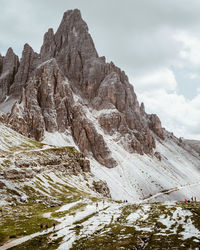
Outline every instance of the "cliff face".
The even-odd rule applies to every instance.
[[[0,57],[0,71],[1,72],[0,80],[5,73],[7,68],[9,68],[9,78],[0,82],[1,91],[0,100],[4,101],[6,95],[21,99],[12,108],[7,120],[16,130],[25,135],[40,140],[44,139],[45,131],[52,132],[56,131],[61,132],[69,131],[81,151],[87,154],[92,154],[97,161],[108,167],[112,167],[116,166],[116,162],[112,156],[109,147],[106,143],[103,134],[96,128],[98,127],[106,134],[115,137],[124,147],[128,152],[137,152],[141,154],[152,154],[155,147],[155,138],[164,139],[164,133],[159,118],[155,115],[149,115],[145,113],[144,105],[139,106],[133,87],[129,82],[127,75],[112,63],[106,63],[105,58],[98,55],[91,37],[88,31],[87,24],[83,21],[79,10],[72,10],[65,12],[56,34],[51,28],[44,36],[44,41],[39,54],[35,53],[30,46],[26,44],[19,64],[17,57],[10,50],[4,58]],[[95,119],[97,126],[94,126],[93,116],[94,112],[96,114]],[[5,58],[9,58],[9,65],[6,66]]]
[[[16,56],[11,48],[9,48],[5,56],[5,57],[0,56],[0,102],[2,102],[6,99],[9,94],[9,92],[10,88],[14,81],[15,76],[17,72],[19,65],[19,61],[17,56]]]

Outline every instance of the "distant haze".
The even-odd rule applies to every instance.
[[[24,45],[27,42],[38,52],[42,43],[44,34],[50,26],[56,30],[61,20],[63,14],[66,10],[77,8],[81,10],[82,16],[87,23],[91,34],[93,38],[98,52],[100,56],[105,55],[108,61],[112,61],[123,70],[125,71],[134,87],[139,100],[145,103],[146,111],[150,113],[157,113],[161,119],[163,126],[169,130],[174,132],[175,136],[182,136],[187,138],[200,139],[200,13],[200,0],[170,0],[166,1],[156,0],[103,0],[99,1],[95,0],[16,0],[1,0],[0,31],[0,53],[4,55],[8,47],[12,47],[16,53],[20,56]]]

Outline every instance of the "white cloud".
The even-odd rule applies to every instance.
[[[175,92],[173,93],[169,93],[164,89],[162,89],[153,91],[140,93],[138,95],[139,100],[145,102],[146,111],[149,113],[156,113],[160,118],[163,126],[168,130],[174,132],[175,135],[179,137],[179,136],[187,138],[200,139],[200,94],[191,100],[187,100],[183,95],[179,95]]]
[[[157,70],[139,77],[135,78],[135,86],[138,91],[143,91],[145,92],[151,90],[149,91],[155,90],[164,89],[168,91],[175,91],[177,86],[177,84],[173,71],[170,70],[166,68],[162,68],[162,69]]]
[[[180,51],[180,57],[184,60],[185,60],[185,63],[191,63],[193,67],[194,66],[200,67],[200,37],[199,37],[196,35],[190,34],[187,32],[180,32],[174,36],[174,39],[177,41],[182,43],[182,47]],[[184,63],[184,61],[182,62]]]
[[[34,49],[38,51],[42,43],[43,34],[49,27],[53,27],[55,31],[61,20],[64,11],[68,9],[78,8],[81,10],[83,17],[88,24],[90,32],[94,40],[97,49],[100,55],[105,55],[107,60],[111,60],[120,67],[130,76],[135,75],[131,80],[136,90],[139,100],[144,101],[146,108],[149,113],[156,113],[160,116],[164,126],[179,136],[192,137],[199,136],[200,120],[199,105],[200,87],[194,100],[188,100],[183,96],[177,94],[176,90],[181,89],[183,94],[188,97],[187,92],[194,93],[197,87],[200,69],[200,23],[200,17],[199,13],[200,5],[200,0],[191,0],[189,5],[187,0],[170,0],[166,1],[148,0],[131,1],[133,0],[121,1],[112,0],[108,1],[104,0],[100,1],[81,0],[62,0],[58,1],[50,0],[37,0],[33,1],[21,0],[16,1],[10,0],[1,0],[1,6],[2,12],[0,18],[0,31],[1,35],[0,40],[0,52],[4,54],[8,47],[12,46],[19,56],[25,42],[28,42]],[[176,75],[179,82],[177,83],[173,72],[180,67],[183,74],[181,78]],[[104,17],[102,20],[102,13],[104,13]]]
[[[188,77],[192,80],[200,78],[200,75],[196,73],[191,73],[187,75],[189,76]]]

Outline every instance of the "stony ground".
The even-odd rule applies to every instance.
[[[169,202],[163,203],[153,202],[153,198],[159,195],[166,195],[175,190],[168,190],[163,193],[158,193],[137,203],[117,202],[97,194],[93,188],[93,182],[96,178],[89,172],[85,172],[76,167],[83,160],[79,153],[72,147],[66,147],[58,148],[35,142],[23,137],[1,125],[0,130],[1,134],[0,141],[0,236],[0,250],[11,249],[23,250],[46,249],[50,250],[55,249],[99,249],[200,249],[200,203]],[[68,163],[75,166],[68,172],[69,166],[64,166],[63,162]],[[64,159],[61,163],[57,161],[57,154],[61,154],[59,158]],[[56,223],[55,230],[52,226]],[[45,228],[40,228],[41,223]]]
[[[93,197],[88,194],[78,196],[77,190],[75,188],[66,196],[66,200],[63,200],[62,205],[56,206],[46,205],[34,202],[22,205],[19,204],[14,207],[4,207],[1,219],[0,234],[1,245],[0,249],[70,249],[169,249],[200,249],[200,203],[183,204],[185,202],[169,203],[155,203],[133,204],[113,202],[111,199],[103,200],[99,198]],[[41,230],[40,227],[41,222],[45,226],[47,223],[49,228]],[[57,223],[55,229],[53,227],[53,222]]]

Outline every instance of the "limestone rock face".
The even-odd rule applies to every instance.
[[[3,57],[0,53],[0,74],[1,76],[3,65]]]
[[[20,64],[17,72],[14,79],[14,82],[11,87],[9,93],[10,91],[10,94],[16,97],[19,97],[21,94],[22,88],[26,86],[25,85],[29,79],[31,74],[38,64],[39,64],[40,60],[40,56],[36,53],[33,50],[28,44],[25,44],[24,47],[21,60],[20,59]]]
[[[14,160],[14,156],[9,157],[14,161],[12,164],[9,160],[7,167],[2,171],[3,177],[7,180],[17,180],[24,181],[27,179],[31,179],[39,173],[46,171],[51,171],[56,172],[57,169],[60,172],[70,174],[77,175],[84,172],[90,172],[90,164],[88,160],[86,160],[82,153],[78,152],[75,148],[71,147],[57,147],[49,149],[43,149],[44,154],[42,156],[40,153],[36,154],[30,156],[28,152],[20,152],[17,160]],[[14,162],[15,168],[9,168]],[[4,187],[0,181],[0,189]]]
[[[156,114],[153,114],[149,115],[149,126],[152,131],[162,139],[164,139],[164,132],[162,128],[160,120]]]
[[[0,102],[4,101],[9,94],[9,92],[10,88],[14,81],[15,76],[17,72],[19,65],[19,60],[17,56],[16,56],[11,48],[9,48],[5,56],[5,57],[0,56]]]
[[[54,33],[53,29],[49,29],[45,35],[42,47],[39,55],[33,51],[31,47],[27,44],[25,45],[19,67],[14,67],[16,68],[14,76],[9,83],[1,84],[3,93],[9,92],[13,95],[20,95],[21,97],[18,103],[14,105],[11,112],[8,116],[7,120],[11,126],[24,135],[40,140],[44,138],[45,132],[63,132],[68,131],[72,136],[81,151],[88,155],[91,155],[101,164],[108,167],[115,167],[116,163],[112,156],[104,138],[104,134],[115,137],[125,148],[131,152],[136,152],[142,154],[153,154],[156,146],[155,139],[164,139],[164,133],[159,118],[155,115],[148,115],[145,111],[144,104],[139,105],[135,92],[125,73],[112,63],[107,63],[104,57],[99,57],[96,50],[93,42],[88,30],[87,24],[83,21],[79,10],[76,9],[65,12],[58,30]],[[0,57],[0,71],[5,72],[5,67],[4,58]],[[87,111],[92,110],[97,114],[95,118],[88,117]],[[19,62],[9,66],[9,70]],[[6,94],[1,94],[2,101]],[[100,127],[103,132],[98,132]],[[94,124],[94,119],[98,123]],[[8,55],[9,58],[14,56]]]
[[[104,182],[100,180],[101,181],[94,181],[93,183],[93,187],[96,192],[103,194],[103,196],[110,198],[111,198],[110,190],[109,189],[106,182]]]
[[[80,11],[76,9],[73,11],[69,11],[65,12],[63,18],[59,27],[55,35],[56,50],[56,58],[59,65],[65,74],[77,87],[81,87],[83,81],[85,81],[83,73],[85,69],[89,67],[90,61],[98,57],[96,50],[91,37],[88,32],[88,28],[86,23],[82,20],[81,16]]]
[[[51,58],[55,57],[56,47],[56,45],[54,35],[53,29],[50,28],[48,31],[48,32],[45,33],[44,38],[43,44],[41,48],[40,54],[43,61],[45,61]]]
[[[109,157],[110,153],[110,151],[107,146],[104,140],[102,135],[98,134],[98,133],[92,123],[87,120],[86,118],[81,118],[81,120],[79,115],[75,115],[78,113],[77,112],[76,110],[74,113],[75,114],[74,118],[72,122],[73,135],[75,140],[79,146],[80,150],[85,153],[87,154],[91,151],[94,157],[94,158],[102,164],[110,168],[116,166],[116,161]]]
[[[75,104],[72,91],[67,80],[59,68],[55,59],[52,59],[37,68],[33,77],[29,81],[23,93],[20,103],[16,103],[13,107],[11,114],[8,117],[8,121],[14,129],[27,136],[32,137],[40,141],[44,138],[45,131],[52,132],[57,132],[55,131],[63,132],[68,128],[71,132],[75,140],[81,151],[87,154],[92,153],[95,159],[107,167],[112,167],[116,165],[115,161],[109,157],[110,152],[105,143],[102,136],[98,134],[94,126],[85,117],[80,105]],[[86,170],[87,166],[85,166]]]

